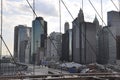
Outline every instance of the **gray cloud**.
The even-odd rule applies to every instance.
[[[49,16],[53,16],[54,17],[58,16],[57,11],[54,5],[51,4],[41,0],[39,0],[36,4],[36,11],[40,14],[41,14]]]
[[[9,0],[11,1],[7,0],[6,1],[8,2],[4,4],[8,5],[7,6],[7,8],[8,10],[3,12],[7,13],[8,16],[8,14],[11,15],[22,15],[20,14],[24,15],[28,14],[32,14],[32,11],[26,1],[22,1],[20,2],[17,0]],[[47,16],[57,17],[58,15],[56,8],[55,9],[56,6],[48,2],[46,1],[48,0],[43,1],[45,0],[38,0],[38,2],[37,0],[35,4],[36,8],[35,6],[36,10],[35,8],[37,14]],[[30,2],[31,4],[32,6],[32,2]]]
[[[4,11],[4,15],[11,15],[12,16],[12,15],[20,15],[20,14],[24,14],[26,8],[25,6],[26,4],[22,2],[19,2],[15,0],[11,0],[11,1],[8,0],[4,1],[4,4],[5,6],[3,8],[5,9],[3,11]],[[11,2],[11,1],[13,1]],[[13,4],[15,4],[13,5]]]

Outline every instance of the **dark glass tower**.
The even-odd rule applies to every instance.
[[[39,64],[41,60],[42,58],[43,60],[43,56],[45,53],[45,48],[44,50],[45,46],[45,40],[47,36],[47,22],[45,21],[44,20],[42,17],[36,17],[36,18],[32,23],[32,32],[31,47],[31,58],[32,56],[31,61],[32,63]]]

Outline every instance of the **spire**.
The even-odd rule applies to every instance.
[[[78,13],[78,18],[79,22],[84,22],[84,16],[83,11],[80,7],[79,15]]]
[[[99,22],[96,16],[96,14],[93,22],[94,23],[97,25],[99,25]]]
[[[93,21],[93,23],[96,25],[97,35],[99,32],[102,28],[99,24],[99,22],[96,15],[95,16],[95,17]]]

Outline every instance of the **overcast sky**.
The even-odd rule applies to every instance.
[[[26,1],[27,0],[3,0],[3,37],[9,48],[11,52],[13,52],[14,36],[14,27],[18,25],[26,25],[30,27],[31,27],[33,18],[33,14],[32,11]],[[54,31],[58,32],[60,31],[59,24],[59,0],[35,0],[35,10],[38,16],[40,16],[44,18],[48,23],[48,34],[49,34]],[[82,0],[63,0],[68,8],[72,14],[74,18],[76,18],[80,9],[82,5],[81,4]],[[85,21],[92,22],[94,19],[95,15],[97,15],[96,13],[90,4],[88,0],[83,0],[84,2],[83,6],[83,10],[85,18]],[[113,10],[117,10],[113,4],[112,4],[111,0],[103,0],[103,17],[105,22],[107,22],[107,12]],[[62,32],[64,32],[64,24],[66,21],[70,23],[70,26],[73,20],[70,16],[62,3],[61,2],[61,6],[62,24]],[[101,14],[101,8],[100,4],[101,0],[91,0],[97,10],[98,10],[99,14]],[[9,54],[6,48],[3,47],[3,53],[4,55]],[[113,0],[117,7],[119,8],[119,5],[118,0]],[[32,0],[29,0],[29,1],[31,4],[32,6]],[[97,17],[101,24],[101,21],[98,16]],[[70,28],[72,27],[71,25]],[[1,7],[0,9],[1,11]]]

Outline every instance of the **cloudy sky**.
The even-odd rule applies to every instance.
[[[30,27],[31,27],[32,24],[31,23],[33,19],[33,15],[32,11],[26,1],[27,0],[3,0],[3,37],[9,48],[11,52],[13,52],[14,36],[14,27],[18,25],[26,25]],[[58,32],[60,31],[59,24],[59,0],[35,0],[35,10],[38,16],[42,16],[48,23],[48,34],[49,34],[54,31]],[[81,4],[82,0],[63,0],[70,11],[74,18],[76,18],[80,9],[82,5]],[[90,4],[88,0],[83,0],[84,2],[83,6],[83,10],[85,18],[85,21],[92,22],[96,14],[96,13]],[[107,16],[106,16],[108,11],[115,10],[115,11],[117,10],[113,4],[112,4],[111,0],[103,0],[103,17],[105,22],[107,22]],[[61,4],[61,10],[62,28],[62,32],[64,32],[64,24],[66,21],[70,23],[70,26],[73,20],[70,16],[62,3]],[[98,10],[99,14],[101,14],[101,8],[100,4],[101,0],[91,0],[97,10]],[[9,54],[6,48],[3,47],[3,55]],[[113,0],[117,7],[119,8],[119,5],[118,0]],[[29,1],[32,6],[32,0],[29,0]],[[97,15],[97,17],[101,24],[101,21]],[[1,11],[1,6],[0,9]],[[71,25],[70,28],[72,27]]]

